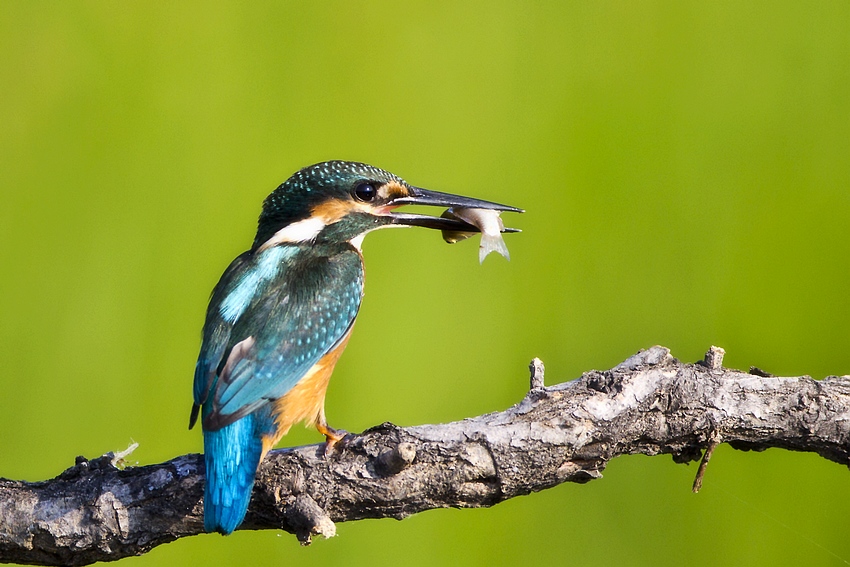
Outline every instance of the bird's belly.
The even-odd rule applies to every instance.
[[[275,434],[263,437],[263,455],[278,443],[294,424],[304,421],[306,426],[313,426],[320,422],[324,422],[324,402],[329,379],[338,360],[345,348],[350,337],[350,333],[341,340],[337,347],[321,358],[298,382],[290,391],[274,402],[273,414],[277,425],[277,430]]]

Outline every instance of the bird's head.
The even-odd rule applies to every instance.
[[[284,243],[315,242],[341,242],[352,241],[372,230],[389,226],[417,226],[445,230],[477,232],[477,228],[463,221],[416,214],[392,212],[398,207],[405,205],[430,205],[442,207],[461,207],[521,212],[521,209],[481,200],[427,190],[412,186],[399,177],[387,171],[362,163],[342,161],[328,161],[305,167],[293,175],[268,196],[264,203],[253,248],[254,250]]]

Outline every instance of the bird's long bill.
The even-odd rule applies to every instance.
[[[522,209],[497,203],[456,195],[423,189],[418,187],[410,187],[411,195],[394,199],[390,204],[394,206],[409,205],[422,205],[444,207],[458,207],[522,213]],[[416,226],[441,230],[473,232],[481,232],[477,227],[459,219],[436,217],[411,213],[394,213],[390,214],[393,218],[393,224]],[[506,228],[503,232],[518,232],[517,229]]]

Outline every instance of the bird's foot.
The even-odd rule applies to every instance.
[[[332,428],[326,424],[321,424],[321,423],[316,426],[319,432],[325,436],[326,440],[323,451],[325,457],[329,456],[338,445],[341,449],[347,443],[346,438],[350,435],[346,430]]]

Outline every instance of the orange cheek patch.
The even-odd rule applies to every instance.
[[[390,200],[396,198],[411,196],[408,189],[403,185],[396,181],[392,181],[380,187],[378,192],[381,197]]]
[[[312,210],[312,216],[322,219],[326,226],[338,221],[354,210],[358,208],[358,205],[352,202],[335,199],[333,199],[315,206]]]

